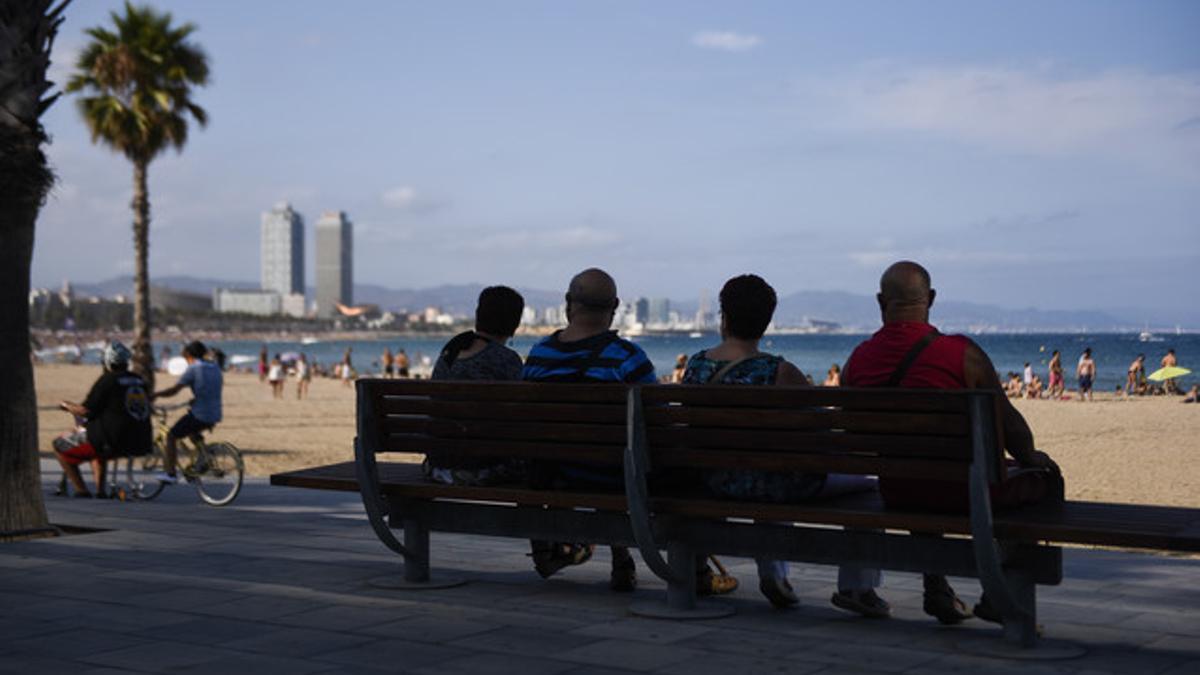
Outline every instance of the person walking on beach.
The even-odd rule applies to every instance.
[[[1050,399],[1061,399],[1065,392],[1065,385],[1060,350],[1054,350],[1050,361],[1048,365],[1048,394]]]
[[[267,378],[272,388],[272,394],[274,399],[283,399],[284,370],[280,355],[276,354],[269,365]]]
[[[382,370],[384,379],[389,379],[393,377],[394,373],[394,358],[390,347],[385,347],[381,357]]]
[[[1124,393],[1126,397],[1132,395],[1141,394],[1141,385],[1145,378],[1145,355],[1140,353],[1130,365],[1127,372],[1127,379],[1124,389]]]
[[[409,358],[404,349],[400,347],[395,359],[397,373],[399,378],[409,378],[409,369],[410,363]]]
[[[970,338],[960,335],[943,335],[929,323],[929,311],[936,296],[927,270],[915,262],[903,261],[891,265],[882,275],[877,299],[884,324],[871,338],[857,346],[843,369],[843,382],[848,386],[944,389],[983,389],[998,391],[1002,389],[996,369],[985,352]],[[995,508],[1012,507],[1044,499],[1061,499],[1061,473],[1048,455],[1035,449],[1033,433],[1025,419],[1006,397],[1000,397],[1000,415],[1007,452],[1018,467],[1043,471],[1015,473],[1016,466],[1010,468],[1012,492],[999,495],[992,501]],[[887,508],[948,513],[969,513],[966,485],[961,481],[884,477],[880,479],[880,491]],[[924,611],[944,624],[957,624],[972,616],[942,574],[924,574]],[[974,609],[974,615],[996,623],[1002,620],[984,595]]]
[[[1077,366],[1077,373],[1079,388],[1080,401],[1088,400],[1092,400],[1093,388],[1096,375],[1096,365],[1092,355],[1091,348],[1088,347],[1084,349]]]
[[[297,381],[297,400],[302,400],[307,395],[312,376],[312,372],[306,356],[308,355],[301,353],[296,364],[295,373]]]

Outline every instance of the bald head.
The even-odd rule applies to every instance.
[[[606,313],[615,309],[617,302],[617,293],[615,281],[609,274],[597,268],[590,268],[581,272],[572,278],[566,297],[567,303],[585,311]]]
[[[928,321],[929,309],[933,302],[936,292],[931,287],[931,280],[928,271],[919,264],[909,261],[900,261],[888,267],[880,278],[880,291],[877,297],[884,321]]]

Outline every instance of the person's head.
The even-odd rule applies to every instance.
[[[1060,351],[1058,350],[1053,350],[1052,355],[1052,357],[1057,357],[1060,355]]]
[[[840,367],[836,362],[830,366],[829,373],[832,374],[840,374]]]
[[[480,291],[475,316],[475,329],[479,332],[506,338],[513,336],[519,324],[524,307],[523,297],[515,290],[506,286],[490,286]]]
[[[577,325],[605,330],[609,327],[619,303],[615,281],[609,274],[597,268],[589,268],[574,276],[565,295],[568,325]]]
[[[1086,347],[1083,351],[1083,355],[1086,357],[1090,357],[1092,352],[1090,347]]]
[[[104,368],[109,371],[120,372],[128,370],[130,362],[132,356],[130,351],[124,344],[117,340],[113,340],[106,346],[102,356],[102,360]]]
[[[685,367],[687,362],[688,358],[686,354],[679,354],[676,359],[676,367]]]
[[[936,292],[931,286],[931,279],[927,270],[917,263],[910,261],[901,261],[893,264],[886,269],[880,279],[880,290],[876,297],[884,322],[910,321],[927,322],[930,308],[935,300]]]
[[[1025,362],[1024,365],[1025,369],[1026,368],[1030,367],[1030,362]]]
[[[203,359],[207,351],[206,347],[201,341],[192,341],[185,346],[183,350],[184,357],[189,363]]]
[[[1136,358],[1137,361],[1144,361],[1145,359],[1145,355],[1143,354],[1138,354]]]
[[[1172,348],[1171,348],[1167,350],[1167,354],[1169,355],[1173,355],[1175,354],[1175,350]]]
[[[281,359],[281,355],[278,353],[276,353],[274,357],[275,362],[276,361],[280,361]]]
[[[777,304],[777,298],[774,289],[758,275],[747,274],[732,278],[726,282],[719,294],[722,332],[723,337],[731,337],[746,340],[757,340],[761,338],[770,323]]]

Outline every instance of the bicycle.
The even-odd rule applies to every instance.
[[[176,444],[178,469],[181,479],[194,485],[201,500],[212,506],[223,506],[232,502],[240,492],[244,475],[244,464],[240,451],[227,441],[207,442],[201,432],[189,437],[178,439]],[[129,497],[140,500],[152,500],[160,494],[166,485],[155,477],[164,470],[165,446],[170,427],[167,422],[168,412],[186,407],[187,403],[155,407],[152,411],[157,420],[152,453],[141,456],[115,459],[116,465],[109,474],[110,492],[122,499]],[[118,485],[118,477],[123,473],[126,485]]]

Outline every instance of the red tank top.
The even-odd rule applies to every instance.
[[[886,384],[909,351],[921,338],[934,329],[931,324],[920,322],[888,322],[869,339],[856,348],[847,362],[842,381],[844,386],[878,387]],[[964,369],[965,351],[972,342],[969,338],[959,335],[943,335],[934,339],[913,362],[899,386],[915,388],[954,389],[966,388]]]

